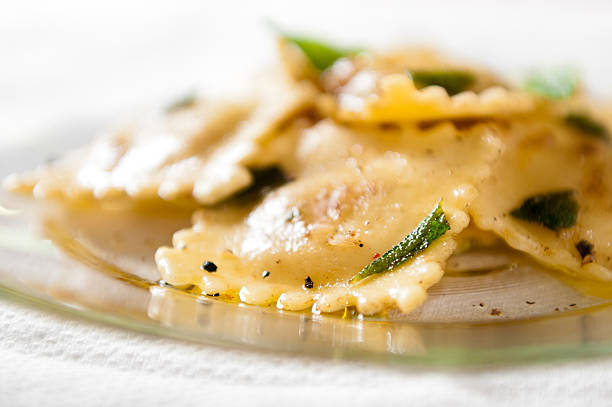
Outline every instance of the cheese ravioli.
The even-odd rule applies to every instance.
[[[528,253],[544,265],[583,278],[612,282],[612,152],[611,145],[612,113],[588,102],[574,76],[562,70],[553,75],[535,74],[521,87],[506,82],[484,69],[458,62],[421,48],[382,52],[357,48],[342,48],[298,36],[284,35],[279,39],[280,66],[253,80],[256,90],[252,96],[229,101],[186,100],[155,116],[119,128],[51,164],[5,179],[7,189],[61,202],[101,200],[100,206],[123,208],[113,199],[121,199],[126,207],[149,208],[147,213],[175,208],[194,210],[192,226],[174,233],[172,247],[157,247],[155,258],[161,285],[170,285],[193,294],[288,310],[340,311],[353,306],[359,313],[374,314],[394,309],[407,314],[425,301],[428,289],[442,278],[445,269],[456,272],[504,269],[512,259],[528,260],[511,249]],[[477,257],[478,248],[489,257]]]
[[[324,91],[317,99],[318,107],[326,114],[345,122],[380,123],[492,117],[501,117],[534,111],[537,101],[531,96],[500,81],[487,71],[448,60],[431,51],[419,49],[409,49],[384,52],[366,51],[340,58],[324,72],[317,76],[309,66],[307,58],[288,43],[282,41],[280,46],[284,64],[290,74],[299,79],[309,78],[319,83]]]
[[[498,233],[510,246],[528,253],[547,265],[567,271],[574,275],[612,281],[612,185],[610,179],[612,172],[612,152],[608,144],[581,132],[573,130],[559,119],[544,117],[539,120],[516,121],[512,123],[504,140],[508,147],[506,153],[493,169],[493,176],[483,184],[480,195],[471,205],[470,212],[478,227]],[[511,211],[519,207],[530,196],[571,190],[575,195],[579,208],[575,225],[557,230],[552,230],[543,225],[512,217]]]
[[[483,126],[461,132],[448,122],[425,132],[415,128],[354,130],[326,120],[303,132],[297,147],[294,168],[297,179],[273,191],[253,208],[239,215],[227,208],[202,210],[196,214],[194,228],[176,233],[173,248],[159,248],[156,258],[163,280],[175,285],[198,284],[207,295],[238,296],[244,302],[254,304],[274,304],[281,309],[298,310],[314,306],[317,311],[331,312],[353,305],[362,313],[371,314],[393,306],[407,313],[425,300],[425,290],[441,278],[445,262],[455,249],[454,237],[468,225],[467,205],[477,196],[477,185],[489,176],[491,163],[503,152],[503,146],[491,127]],[[389,272],[355,284],[348,283],[355,273],[406,236],[441,198],[451,226],[450,232],[413,260]],[[201,268],[206,260],[218,266],[213,273]]]
[[[57,162],[26,173],[13,175],[5,181],[5,186],[13,191],[32,192],[37,198],[60,197],[71,199],[95,198],[100,199],[125,195],[135,199],[154,199],[175,200],[189,197],[202,204],[214,204],[251,185],[252,177],[246,163],[253,156],[261,157],[267,155],[261,144],[278,134],[280,126],[311,107],[315,91],[310,83],[293,83],[280,72],[261,77],[254,99],[237,102],[195,102],[189,106],[125,126],[95,141],[89,146],[71,153]]]

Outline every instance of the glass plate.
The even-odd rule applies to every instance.
[[[419,310],[407,316],[391,315],[389,319],[290,312],[200,298],[187,292],[159,284],[152,254],[158,246],[170,243],[172,232],[188,225],[191,209],[177,209],[160,211],[119,202],[111,204],[66,207],[48,202],[35,202],[0,192],[0,296],[46,309],[150,333],[205,343],[334,358],[365,359],[391,363],[405,363],[452,366],[526,362],[606,354],[612,352],[612,291],[609,286],[584,283],[542,270],[528,261],[516,267],[512,253],[504,267],[480,270],[476,263],[472,272],[449,274],[430,291],[429,299]],[[78,135],[93,134],[98,127],[93,123],[89,126],[66,127],[50,133],[35,146],[0,152],[0,176],[31,167],[87,141]]]

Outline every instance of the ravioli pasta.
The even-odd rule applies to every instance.
[[[509,245],[532,255],[542,262],[554,267],[562,268],[576,276],[585,276],[608,281],[612,280],[612,187],[608,175],[612,175],[612,156],[609,146],[595,139],[578,135],[571,129],[559,123],[546,123],[530,121],[515,121],[508,131],[507,138],[508,151],[494,168],[494,175],[482,186],[479,197],[472,204],[470,212],[475,222],[481,229],[494,231],[503,237]],[[540,193],[552,191],[574,191],[581,209],[574,226],[557,231],[510,216],[510,211],[519,206],[524,198]],[[582,240],[596,247],[596,253],[588,258],[582,255],[577,247]]]
[[[188,100],[150,119],[126,125],[53,163],[6,179],[5,186],[13,191],[32,194],[37,198],[86,201],[118,199],[198,203],[192,227],[175,232],[172,247],[159,247],[155,257],[161,280],[174,287],[191,287],[200,295],[282,309],[332,313],[351,307],[366,315],[394,309],[407,314],[426,301],[426,291],[442,278],[453,254],[465,255],[473,244],[525,252],[546,266],[587,280],[612,281],[612,204],[610,127],[612,116],[595,108],[568,83],[560,100],[556,82],[529,83],[535,94],[503,81],[485,69],[458,62],[427,50],[418,49],[381,52],[356,48],[341,48],[288,34],[279,40],[281,66],[253,82],[258,85],[253,97],[232,101]],[[267,181],[257,174],[273,168],[283,174],[283,183]],[[369,270],[359,282],[354,277],[363,270]]]
[[[175,285],[200,284],[206,294],[239,295],[244,302],[258,304],[276,303],[279,308],[294,310],[308,308],[313,304],[322,311],[335,311],[354,305],[360,312],[374,313],[394,304],[406,313],[424,301],[426,288],[437,282],[442,275],[442,267],[455,248],[454,237],[470,222],[465,210],[477,193],[477,185],[489,175],[489,166],[504,149],[492,128],[482,127],[464,133],[447,123],[426,132],[410,129],[356,131],[325,120],[304,132],[296,149],[300,167],[314,169],[309,173],[299,173],[296,180],[272,192],[246,216],[230,222],[220,222],[217,210],[203,210],[196,215],[196,225],[192,230],[176,233],[173,249],[161,248],[156,255],[163,280]],[[378,253],[383,253],[396,243],[424,217],[437,200],[432,197],[442,197],[452,231],[412,262],[387,274],[353,286],[347,281]],[[199,269],[203,259],[215,259],[218,271],[204,274]],[[321,165],[319,156],[330,152],[327,142],[334,147],[335,158],[328,156]],[[306,274],[313,282],[313,289],[302,289]],[[261,277],[265,271],[271,273],[266,280]],[[452,170],[454,177],[444,178]]]
[[[345,122],[360,122],[373,123],[402,122],[419,120],[458,119],[512,115],[532,111],[536,105],[534,98],[527,94],[504,84],[485,71],[446,60],[431,51],[411,50],[412,51],[381,53],[363,52],[358,55],[342,58],[316,79],[325,91],[318,99],[318,105],[325,113]],[[309,63],[289,45],[282,44],[281,48],[284,52],[284,63],[290,73],[296,78],[313,77],[304,66]]]
[[[280,72],[274,72],[256,81],[259,85],[253,98],[236,102],[209,102],[199,101],[162,116],[127,125],[95,141],[91,146],[75,152],[58,162],[21,175],[11,176],[6,182],[11,190],[32,191],[35,196],[43,198],[57,196],[68,198],[85,198],[92,195],[96,198],[125,195],[135,199],[157,199],[172,200],[192,196],[198,203],[213,204],[250,185],[252,181],[251,173],[246,167],[249,157],[266,155],[260,145],[279,133],[279,129],[286,121],[310,108],[314,92],[312,85],[305,83],[293,83]]]
[[[449,95],[445,89],[436,85],[428,86],[419,90],[412,78],[407,74],[396,73],[382,76],[374,71],[365,70],[358,73],[332,97],[326,95],[321,98],[321,104],[340,120],[348,122],[353,121],[378,123],[449,118],[455,119],[492,116],[502,116],[529,111],[534,108],[534,103],[528,95],[508,90],[500,86],[492,86],[478,93],[471,91],[464,91],[456,95]]]

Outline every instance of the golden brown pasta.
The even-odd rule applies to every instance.
[[[186,200],[201,207],[193,215],[193,226],[175,233],[172,246],[157,249],[156,262],[162,280],[178,287],[195,285],[191,292],[288,310],[340,311],[350,306],[367,315],[395,308],[407,314],[426,300],[426,290],[441,279],[452,255],[450,269],[463,272],[472,263],[464,260],[474,247],[490,249],[487,266],[506,266],[511,249],[527,253],[546,266],[578,277],[612,282],[612,150],[609,142],[612,114],[577,93],[580,85],[565,73],[552,79],[540,74],[525,90],[502,81],[486,70],[447,59],[431,51],[419,49],[385,52],[335,47],[304,38],[286,36],[280,40],[281,67],[254,81],[259,87],[254,97],[236,101],[187,103],[154,118],[125,126],[48,166],[8,177],[4,184],[13,191],[32,193],[36,198],[165,200],[174,205]],[[272,181],[259,176],[267,172],[283,175]]]

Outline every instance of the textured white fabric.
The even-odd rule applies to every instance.
[[[104,119],[175,97],[195,86],[216,91],[221,87],[240,88],[243,81],[237,80],[269,58],[273,46],[262,22],[265,17],[296,30],[317,32],[354,43],[437,43],[466,57],[475,58],[512,74],[534,65],[578,60],[590,87],[600,94],[612,94],[611,64],[606,51],[612,37],[610,2],[532,1],[371,1],[309,1],[205,2],[195,1],[171,2],[115,0],[99,2],[26,0],[1,4],[0,15],[0,148],[33,141],[58,124]],[[496,369],[452,371],[366,364],[267,354],[200,345],[149,336],[72,319],[0,300],[0,406],[216,406],[329,405],[372,406],[403,405],[436,406],[553,406],[612,405],[612,359],[593,359],[561,364],[545,364]]]
[[[289,405],[293,406],[332,405],[370,406],[374,405],[465,406],[532,406],[549,405],[574,407],[584,405],[609,405],[612,398],[612,360],[586,360],[561,364],[544,364],[519,367],[460,370],[435,370],[426,368],[391,366],[327,360],[307,357],[293,357],[207,346],[150,336],[73,319],[0,300],[0,406],[133,406],[137,404],[151,406],[185,405],[250,406]]]

